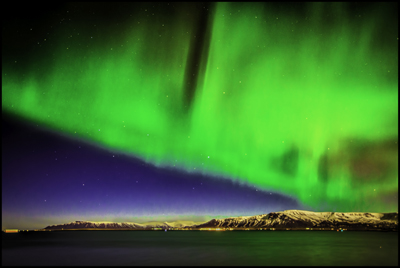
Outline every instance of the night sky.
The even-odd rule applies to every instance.
[[[79,220],[97,221],[132,222],[187,220],[204,221],[214,218],[254,215],[289,209],[346,212],[398,212],[398,3],[103,3],[27,4],[12,5],[2,12],[2,228],[32,229]]]

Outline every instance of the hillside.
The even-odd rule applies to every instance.
[[[234,217],[223,219],[214,219],[206,223],[196,226],[199,228],[280,228],[338,228],[363,229],[398,229],[398,213],[366,213],[354,212],[350,213],[330,212],[315,212],[299,210],[287,210],[280,212],[274,212],[267,214],[245,217]]]
[[[168,229],[175,228],[236,228],[252,228],[250,229],[269,228],[283,229],[285,228],[298,229],[307,228],[344,228],[350,230],[398,230],[398,212],[390,213],[371,213],[351,212],[347,213],[333,212],[315,212],[299,210],[286,210],[281,212],[273,212],[266,214],[252,216],[232,217],[224,219],[213,219],[204,223],[198,223],[191,221],[161,222],[134,223],[130,222],[119,223],[105,222],[77,221],[65,224],[47,226],[45,229],[50,230],[87,229],[127,229],[142,230],[156,228]]]

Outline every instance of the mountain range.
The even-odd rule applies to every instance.
[[[362,230],[385,230],[398,231],[398,212],[388,213],[374,213],[352,212],[340,213],[342,212],[316,212],[300,210],[286,210],[279,212],[273,212],[266,214],[251,216],[233,217],[222,219],[215,219],[205,222],[182,221],[168,222],[152,222],[142,223],[124,222],[122,223],[108,222],[77,221],[64,224],[47,226],[44,230],[60,230],[83,229],[115,229],[150,230],[154,228],[169,229],[181,228],[200,229],[274,229],[305,229],[310,228],[333,229]]]

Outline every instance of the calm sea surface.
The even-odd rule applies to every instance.
[[[393,265],[398,266],[398,232],[356,232],[304,231],[230,231],[220,232],[198,231],[68,231],[64,232],[33,232],[13,234],[2,234],[2,265],[261,265],[265,266],[272,265],[367,265],[378,266]]]

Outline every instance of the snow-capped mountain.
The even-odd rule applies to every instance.
[[[74,229],[90,229],[94,228],[99,229],[135,229],[142,230],[154,228],[160,228],[164,229],[189,227],[201,224],[203,222],[184,221],[166,222],[149,222],[138,224],[140,223],[125,222],[121,223],[107,222],[102,222],[80,221],[76,221],[70,223],[55,225],[48,226],[44,229],[56,230],[60,230],[65,229],[63,230]]]
[[[196,226],[199,228],[339,228],[362,229],[398,229],[398,213],[367,213],[353,212],[349,213],[331,212],[315,212],[299,210],[287,210],[280,212],[271,212],[273,213],[244,217],[234,217],[223,219],[214,219],[206,223]]]
[[[50,230],[85,229],[131,229],[142,230],[154,228],[170,229],[171,228],[271,228],[342,228],[360,230],[368,230],[379,229],[383,230],[390,229],[398,229],[398,212],[390,213],[372,213],[350,212],[346,213],[334,212],[315,212],[299,210],[286,210],[281,212],[273,212],[266,214],[252,216],[232,217],[224,219],[214,219],[204,223],[198,223],[190,221],[162,222],[133,223],[129,222],[120,223],[106,222],[101,222],[79,221],[58,225],[52,225],[45,228]]]

